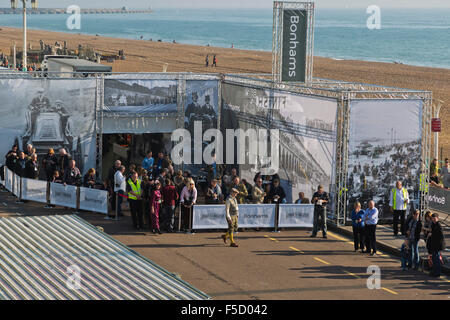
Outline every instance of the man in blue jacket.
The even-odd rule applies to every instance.
[[[152,157],[152,153],[150,150],[148,153],[147,151],[147,155],[144,159],[142,163],[142,168],[146,170],[148,170],[147,171],[149,178],[152,174],[154,163],[154,158]]]
[[[361,252],[364,252],[365,247],[364,243],[365,237],[364,224],[364,220],[363,220],[365,212],[361,209],[361,205],[360,202],[356,202],[354,208],[354,209],[351,214],[354,242],[354,252],[361,248]]]

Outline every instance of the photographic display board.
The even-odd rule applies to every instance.
[[[409,193],[410,200],[418,199],[421,156],[422,118],[422,100],[353,100],[350,106],[350,125],[348,175],[348,209],[350,213],[355,201],[359,201],[365,209],[369,200],[374,200],[379,211],[380,217],[389,216],[389,200],[391,189],[395,188],[396,181],[400,180]]]
[[[64,148],[76,162],[79,169],[83,172],[95,166],[96,160],[95,129],[96,89],[96,79],[77,80],[73,79],[43,79],[0,79],[0,126],[2,130],[2,138],[0,142],[0,159],[4,162],[5,156],[14,144],[18,145],[19,150],[24,150],[27,144],[33,144],[39,157],[45,155],[49,148],[53,148],[57,154],[59,149]]]

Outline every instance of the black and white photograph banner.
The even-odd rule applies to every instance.
[[[297,227],[313,227],[314,211],[314,205],[302,204],[279,204],[279,216],[278,227],[282,228]]]
[[[80,190],[80,200],[79,209],[96,212],[107,214],[108,212],[108,193],[107,191],[81,187]]]
[[[106,79],[104,82],[105,89],[104,98],[104,112],[121,115],[128,115],[135,114],[148,115],[164,113],[177,113],[177,81],[173,80],[142,80]]]
[[[47,183],[46,181],[23,178],[22,179],[22,199],[27,200],[34,201],[42,203],[47,203]]]
[[[380,217],[393,217],[389,212],[389,202],[390,190],[394,188],[396,181],[400,180],[408,190],[411,202],[418,199],[421,156],[422,116],[422,100],[353,100],[350,106],[350,125],[348,175],[348,204],[350,212],[353,207],[355,201],[360,201],[364,209],[370,200],[374,200],[379,211]]]
[[[5,156],[14,144],[18,146],[20,150],[24,150],[27,144],[32,144],[36,149],[39,160],[46,154],[49,148],[54,148],[56,155],[59,149],[64,148],[76,162],[77,167],[83,172],[95,166],[96,160],[95,129],[96,89],[96,79],[75,80],[63,79],[1,79],[0,84],[0,126],[2,130],[2,138],[0,142],[0,161],[4,161]],[[40,179],[46,179],[42,175]]]

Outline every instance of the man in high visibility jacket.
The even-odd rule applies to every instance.
[[[391,190],[390,196],[390,200],[389,204],[390,206],[390,210],[393,214],[393,226],[394,236],[398,236],[398,223],[400,219],[400,230],[402,235],[406,235],[405,225],[405,221],[407,206],[409,202],[409,195],[407,189],[402,187],[402,181],[396,181],[396,187]]]
[[[133,171],[130,179],[128,179],[126,188],[127,188],[129,202],[131,215],[134,229],[139,230],[143,230],[143,207],[142,194],[141,181],[138,177],[138,173]]]

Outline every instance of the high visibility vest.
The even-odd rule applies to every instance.
[[[421,174],[420,177],[420,182],[419,187],[421,192],[429,193],[428,192],[428,184],[426,180],[426,174]]]
[[[136,180],[136,184],[131,180],[133,179],[128,179],[128,181],[127,181],[131,188],[134,193],[138,195],[141,195],[142,192],[141,187],[141,180],[139,179]],[[136,196],[131,194],[132,193],[128,193],[128,198],[132,200],[137,200],[137,198]]]
[[[397,188],[393,188],[395,189],[392,189],[393,199],[393,209],[396,210],[396,197],[397,191],[396,193]],[[406,188],[402,188],[403,196],[404,199],[408,198],[407,197],[407,192]],[[404,203],[403,206],[404,209],[408,208],[407,207],[407,203]]]

